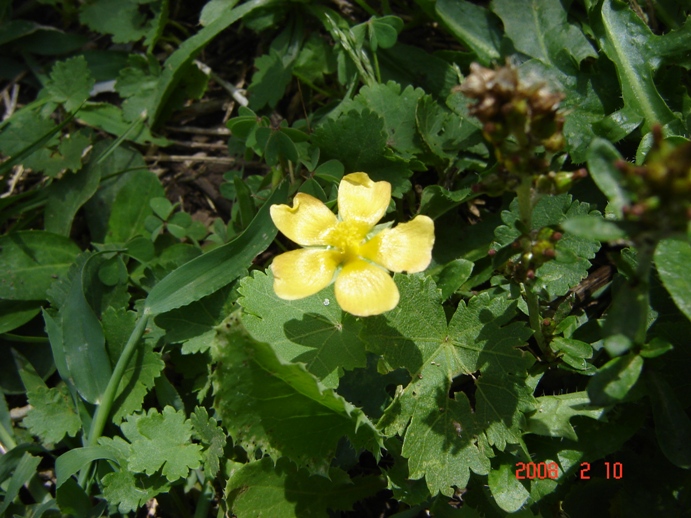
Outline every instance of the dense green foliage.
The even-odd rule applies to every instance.
[[[159,515],[164,516],[437,516],[681,516],[691,508],[691,393],[687,376],[691,368],[691,142],[691,2],[687,0],[491,0],[352,0],[209,0],[200,12],[178,0],[0,0],[0,68],[5,116],[0,126],[0,501],[1,516]],[[342,176],[361,171],[391,184],[393,197],[384,222],[407,221],[419,213],[434,219],[436,236],[431,266],[422,273],[393,275],[401,297],[398,307],[381,315],[359,318],[340,310],[332,286],[301,300],[285,301],[274,293],[271,259],[295,245],[277,234],[269,209],[303,191],[334,209]],[[151,166],[151,155],[175,145],[170,129],[184,124],[178,114],[220,97],[232,103],[227,165],[219,196],[230,206],[229,219],[199,220],[183,209]]]

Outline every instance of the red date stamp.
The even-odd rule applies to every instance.
[[[536,479],[555,479],[559,478],[559,469],[556,462],[551,462],[547,463],[543,462],[536,463],[532,462],[527,463],[521,462],[516,463],[516,471],[515,473],[516,479],[522,480],[527,479],[531,480]]]
[[[608,479],[614,478],[615,479],[623,479],[623,464],[620,462],[604,462],[605,468],[605,478]],[[580,466],[579,475],[580,480],[589,480],[591,477],[589,473],[591,468],[590,463],[586,462],[582,462]]]

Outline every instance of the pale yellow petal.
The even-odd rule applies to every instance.
[[[405,271],[412,273],[423,271],[428,267],[431,261],[431,253],[435,238],[434,233],[434,223],[429,217],[421,215],[416,217],[410,222],[401,224],[391,229],[385,229],[360,248],[362,256],[395,272]]]
[[[305,193],[299,193],[294,196],[293,207],[286,205],[271,205],[270,210],[271,218],[280,232],[293,241],[303,246],[325,245],[324,238],[338,222],[334,213],[319,200]]]
[[[381,268],[361,260],[356,260],[346,264],[337,277],[335,284],[335,294],[340,307],[345,311],[357,316],[368,316],[381,314],[394,308],[398,304],[399,298],[398,288],[388,273]]]
[[[320,291],[331,283],[338,264],[339,254],[331,250],[301,249],[282,254],[275,257],[271,266],[274,277],[274,291],[278,297],[287,300],[294,300],[307,297]]]
[[[343,177],[339,187],[338,196],[338,205],[339,215],[342,220],[354,220],[367,223],[371,229],[382,217],[388,208],[391,197],[391,184],[385,181],[377,182],[372,181],[366,173],[353,173]]]

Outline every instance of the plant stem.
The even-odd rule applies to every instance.
[[[16,447],[16,443],[12,437],[9,432],[1,422],[0,424],[0,442],[4,450],[3,454],[4,453]]]
[[[89,435],[87,444],[91,446],[96,445],[97,440],[101,435],[110,415],[110,412],[121,380],[125,370],[147,325],[150,315],[149,310],[145,309],[143,314],[140,318],[130,336],[117,362],[102,398],[102,400],[95,413],[93,421],[89,431]]]
[[[521,182],[516,189],[520,220],[524,227],[524,231],[528,233],[532,230],[532,212],[533,208],[532,203],[532,180],[531,176],[527,174],[523,174],[522,177]]]
[[[537,296],[529,286],[522,284],[523,291],[525,296],[529,312],[529,319],[530,325],[534,332],[534,336],[541,351],[545,357],[550,357],[552,352],[548,349],[542,330],[542,326],[539,307],[539,301]]]

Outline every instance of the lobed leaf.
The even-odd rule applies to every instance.
[[[314,296],[294,301],[288,301],[278,298],[273,289],[273,275],[254,271],[253,276],[241,280],[239,291],[242,297],[237,301],[244,309],[242,320],[245,327],[256,340],[268,343],[283,362],[303,362],[307,370],[318,378],[329,388],[336,388],[343,369],[349,370],[366,365],[364,342],[358,337],[363,327],[361,322],[351,315],[342,311],[336,302],[333,286],[329,286]]]
[[[326,511],[347,511],[352,509],[354,503],[373,495],[386,487],[381,477],[367,476],[351,479],[346,472],[338,468],[330,468],[327,476],[314,475],[303,469],[297,469],[288,459],[279,459],[275,467],[271,458],[264,459],[246,464],[232,472],[225,490],[228,506],[238,518],[254,517],[259,509],[274,516],[308,516],[328,518],[332,514]]]
[[[251,454],[257,450],[276,458],[284,456],[313,473],[326,474],[339,441],[344,435],[357,447],[366,448],[376,452],[380,444],[379,434],[365,415],[331,390],[326,388],[300,364],[289,364],[281,360],[269,345],[253,341],[240,324],[236,323],[219,335],[216,353],[219,364],[212,377],[215,399],[214,405],[223,423],[235,441]]]

